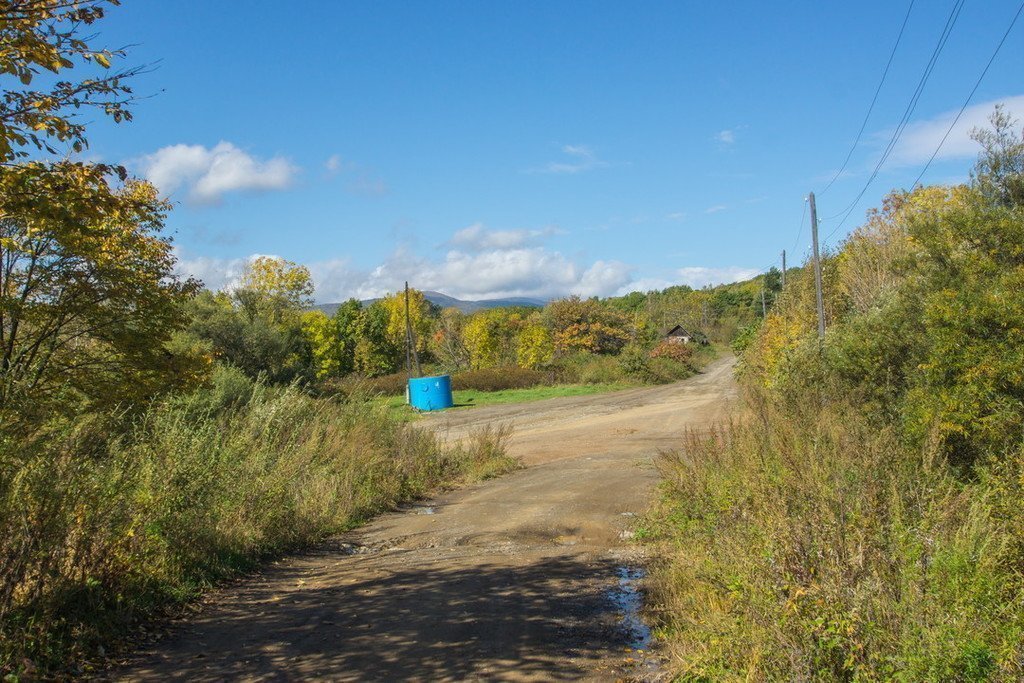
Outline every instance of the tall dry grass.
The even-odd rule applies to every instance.
[[[0,673],[75,674],[82,670],[61,668],[88,658],[135,621],[163,607],[188,600],[215,581],[252,566],[258,559],[304,545],[352,526],[385,509],[456,481],[492,476],[517,466],[504,452],[502,432],[482,432],[462,446],[444,447],[430,434],[399,423],[373,403],[354,400],[343,403],[313,399],[294,388],[274,388],[255,383],[230,370],[220,370],[214,387],[158,404],[125,429],[115,420],[99,418],[25,442],[0,440]]]
[[[653,573],[654,614],[681,680],[930,681],[1020,680],[1024,674],[1024,591],[1020,534],[1024,517],[1019,504],[1024,474],[1024,453],[982,470],[974,481],[959,481],[930,448],[910,452],[888,431],[869,426],[852,411],[811,401],[801,409],[784,408],[755,395],[742,421],[724,425],[709,436],[692,436],[680,451],[665,454],[660,462],[665,481],[655,525],[661,559]]]

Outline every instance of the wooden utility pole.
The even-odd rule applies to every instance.
[[[810,213],[813,249],[813,260],[816,294],[816,302],[818,321],[818,332],[819,340],[823,340],[825,335],[825,325],[823,303],[821,268],[818,238],[818,226],[814,193],[810,192],[808,198],[810,209]]]
[[[783,289],[785,288],[786,278],[786,269],[787,271],[786,262],[786,252],[784,249],[781,254],[782,262],[782,272],[781,285]]]
[[[408,282],[405,282],[405,307],[406,329],[406,358],[407,370],[411,373],[412,368],[409,361],[410,349],[415,365],[416,378],[422,376],[422,372],[415,344],[415,339],[411,325],[409,295],[409,287]]]

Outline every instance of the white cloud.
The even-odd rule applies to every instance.
[[[717,268],[703,267],[684,267],[677,270],[681,283],[696,288],[713,285],[735,282],[749,279],[759,274],[759,270],[735,266]]]
[[[490,231],[478,224],[459,231],[448,243],[452,247],[439,258],[429,258],[405,248],[398,249],[380,265],[368,270],[353,266],[347,259],[332,259],[309,263],[316,287],[316,299],[323,302],[344,300],[350,297],[361,299],[375,298],[400,289],[406,280],[419,289],[439,291],[458,298],[479,299],[515,296],[546,298],[562,296],[572,293],[584,296],[611,296],[633,279],[630,266],[616,260],[599,260],[589,265],[580,264],[557,251],[538,245],[530,246],[527,242],[554,231]],[[213,289],[230,288],[235,285],[246,264],[256,257],[225,259],[186,255],[179,252],[178,274],[196,276]]]
[[[222,141],[212,148],[196,145],[177,144],[162,148],[138,161],[144,176],[158,187],[163,194],[169,195],[181,188],[187,188],[189,199],[197,203],[216,203],[229,191],[268,191],[285,189],[290,186],[299,169],[283,157],[274,157],[265,161],[258,160],[229,142]]]
[[[623,296],[632,292],[641,292],[660,291],[679,283],[677,283],[661,278],[640,278],[629,283],[619,288],[614,295],[619,296]]]
[[[588,145],[564,145],[561,150],[569,159],[561,161],[553,161],[538,169],[533,169],[533,172],[556,174],[574,174],[595,169],[609,167],[609,163],[598,158],[596,154]]]
[[[632,269],[627,265],[619,261],[607,261],[599,260],[590,266],[582,275],[578,284],[571,289],[570,293],[586,297],[593,296],[607,296],[617,291],[632,279]]]
[[[477,223],[457,232],[447,244],[451,247],[439,257],[430,258],[407,248],[399,248],[380,264],[370,269],[360,268],[346,259],[326,259],[308,264],[316,286],[316,300],[323,302],[376,298],[401,289],[406,280],[417,289],[438,291],[464,300],[512,297],[553,298],[576,294],[586,297],[622,295],[634,291],[645,292],[682,284],[698,287],[747,279],[758,274],[758,270],[735,266],[719,268],[687,267],[676,270],[667,277],[636,278],[632,266],[617,260],[597,260],[588,264],[579,262],[543,245],[521,243],[511,238],[493,237],[520,231],[490,231]],[[179,250],[177,273],[198,277],[211,289],[232,289],[247,265],[260,254],[237,258],[215,258],[185,254]]]
[[[685,212],[674,212],[667,214],[665,218],[672,221],[682,221],[686,219],[687,215]]]
[[[722,130],[715,135],[715,139],[719,142],[728,145],[735,143],[735,130],[730,129]]]
[[[341,157],[337,154],[333,154],[325,161],[324,166],[329,173],[335,173],[341,169],[342,162]]]
[[[965,109],[937,155],[936,160],[962,159],[975,157],[979,151],[977,143],[970,139],[970,131],[974,128],[984,128],[988,126],[988,119],[996,104],[1003,103],[1010,114],[1018,118],[1024,118],[1024,94],[976,104]],[[912,123],[904,130],[890,157],[890,163],[894,166],[910,166],[925,164],[941,142],[959,110],[952,110],[930,119]],[[878,135],[886,140],[891,136],[892,130]]]
[[[472,251],[481,251],[491,249],[508,249],[520,247],[535,243],[541,238],[552,235],[557,231],[553,228],[547,228],[543,230],[528,230],[524,229],[506,230],[491,230],[478,222],[456,232],[448,242],[450,246],[466,249]]]
[[[470,252],[455,249],[448,251],[440,261],[432,261],[403,249],[398,250],[386,261],[369,272],[353,292],[359,299],[372,298],[400,289],[406,279],[421,289],[440,291],[458,298],[473,299],[519,296],[547,298],[573,293],[586,296],[611,294],[630,279],[629,267],[622,263],[599,261],[586,268],[582,267],[558,252],[541,247],[518,247]],[[322,282],[318,281],[318,299],[327,300],[340,293],[334,283],[350,280],[350,273],[341,274],[334,272]]]
[[[712,214],[720,212],[726,210],[728,207],[725,205],[714,205],[705,209],[704,214]]]
[[[195,277],[204,283],[206,287],[212,290],[232,289],[238,285],[241,276],[247,266],[263,254],[253,254],[247,257],[229,258],[220,258],[186,254],[181,248],[175,247],[175,253],[177,260],[175,271],[180,277]]]

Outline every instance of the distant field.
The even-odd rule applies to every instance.
[[[453,390],[453,397],[455,404],[454,410],[466,409],[478,406],[526,402],[558,397],[582,396],[608,392],[630,388],[635,388],[636,384],[618,383],[605,383],[601,384],[581,384],[545,386],[523,389],[511,389],[488,392],[475,390]],[[410,419],[418,414],[406,405],[404,396],[393,396],[380,399],[385,406],[407,413]]]

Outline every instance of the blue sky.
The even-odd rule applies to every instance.
[[[856,137],[909,3],[507,2],[151,2],[127,0],[101,24],[100,38],[109,48],[132,43],[127,64],[160,62],[134,85],[141,95],[133,123],[118,127],[98,120],[92,128],[90,154],[150,178],[177,204],[167,223],[176,240],[181,269],[217,288],[229,283],[253,254],[276,254],[311,267],[320,301],[375,296],[403,282],[461,297],[607,295],[683,283],[695,286],[746,277],[771,265],[786,248],[792,264],[801,262],[809,244],[807,223],[797,239],[807,191],[816,190],[822,219],[840,213],[859,193],[903,113],[955,2],[918,0],[860,144],[842,177],[822,194]],[[897,147],[844,226],[829,240],[835,245],[890,188],[910,186],[930,156],[1017,11],[1018,0],[967,0]],[[1001,100],[1024,119],[1024,18],[1010,35],[960,123],[925,177],[925,183],[964,180],[976,153],[965,134]],[[822,222],[823,236],[839,227],[836,219]]]

